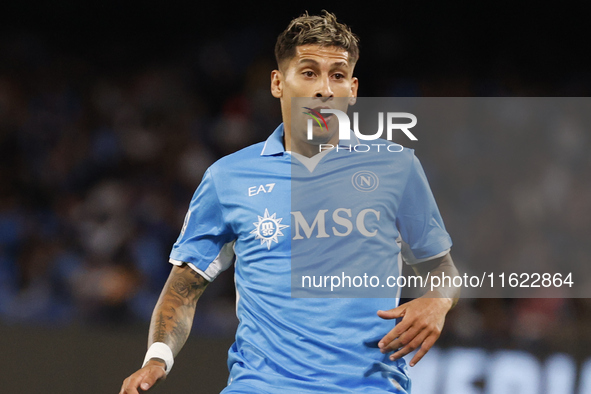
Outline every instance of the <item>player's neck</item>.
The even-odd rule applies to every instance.
[[[291,136],[286,126],[284,125],[283,144],[286,152],[287,151],[291,151]]]
[[[283,141],[285,150],[297,153],[301,155],[309,158],[314,156],[320,153],[319,145],[316,145],[305,142],[302,142],[296,139],[292,139],[290,130],[284,123],[284,134]]]

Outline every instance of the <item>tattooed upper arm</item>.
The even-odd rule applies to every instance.
[[[205,278],[185,264],[182,267],[174,266],[168,279],[154,311],[150,329],[150,336],[151,342],[163,342],[169,345],[175,355],[178,353],[189,335],[191,328],[197,302],[199,298],[209,283]]]
[[[185,305],[190,305],[195,304],[209,283],[205,278],[185,264],[180,267],[174,266],[169,279],[169,287],[171,292],[175,295],[183,299]]]

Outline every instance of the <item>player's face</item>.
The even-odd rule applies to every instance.
[[[305,145],[314,145],[328,143],[338,143],[338,121],[334,115],[323,115],[328,124],[328,128],[322,128],[315,123],[314,128],[314,137],[312,141],[308,141],[306,130],[307,120],[311,118],[301,113],[307,110],[300,109],[292,115],[291,98],[295,97],[310,98],[305,106],[318,111],[322,108],[336,108],[346,111],[346,108],[338,108],[333,98],[338,97],[356,97],[357,93],[358,81],[353,75],[354,64],[351,64],[348,51],[335,47],[325,47],[317,45],[304,45],[296,48],[296,53],[294,57],[281,66],[281,70],[275,70],[272,74],[272,92],[274,96],[281,99],[282,114],[286,132],[290,134],[292,149],[297,151],[298,146],[306,149]],[[316,146],[315,153],[319,152]],[[347,101],[338,100],[342,103]]]

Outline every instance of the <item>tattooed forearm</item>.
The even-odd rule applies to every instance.
[[[188,337],[190,333],[191,327],[191,321],[188,322],[184,319],[179,319],[177,323],[174,326],[170,334],[171,339],[176,343],[182,343],[178,347],[182,346]]]
[[[167,332],[166,329],[166,325],[162,312],[160,312],[154,322],[152,323],[154,327],[153,342],[162,341],[161,339],[165,338]]]
[[[158,342],[163,342],[169,345],[176,356],[189,336],[194,316],[196,304],[199,298],[207,286],[209,282],[186,265],[181,267],[174,267],[164,287],[153,314],[150,328],[149,343]]]

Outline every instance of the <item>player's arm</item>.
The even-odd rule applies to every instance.
[[[380,317],[386,319],[403,318],[387,335],[385,335],[378,345],[383,353],[394,351],[390,358],[395,359],[405,356],[420,347],[410,363],[412,367],[428,352],[440,336],[444,323],[446,314],[458,301],[460,294],[460,288],[452,286],[442,286],[428,292],[423,296],[388,311],[377,311]],[[448,252],[445,256],[412,265],[416,273],[426,279],[428,272],[431,277],[444,275],[452,277],[459,275],[450,254]]]
[[[149,333],[148,347],[157,342],[161,342],[167,345],[175,356],[179,353],[190,333],[195,312],[197,301],[209,283],[206,279],[186,265],[179,266],[173,266],[172,270],[160,296],[152,316]],[[163,359],[155,357],[146,362],[145,366],[127,378],[123,383],[120,394],[139,393],[147,390],[166,377],[166,365]]]
[[[427,280],[429,276],[433,277],[434,276],[442,277],[442,275],[452,278],[459,275],[459,273],[453,262],[450,253],[447,254],[439,258],[428,260],[424,262],[412,265],[413,270],[425,280]],[[450,299],[452,302],[450,309],[458,303],[461,287],[457,287],[453,286],[441,286],[429,292],[423,296],[430,298],[434,297]]]

